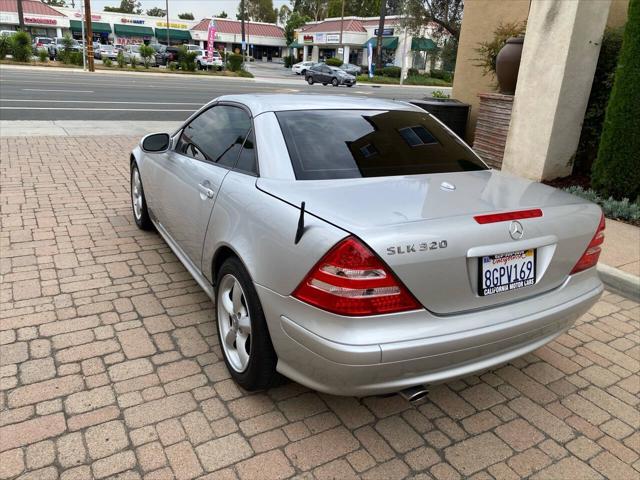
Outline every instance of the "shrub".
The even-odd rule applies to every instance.
[[[254,75],[250,73],[250,72],[244,69],[240,69],[240,70],[236,72],[238,77],[254,78]]]
[[[432,93],[432,97],[438,99],[449,99],[450,97],[450,95],[443,92],[444,91],[438,90],[434,90]]]
[[[391,66],[389,67],[384,67],[382,70],[382,76],[394,78],[400,78],[401,74],[401,67]]]
[[[26,32],[22,31],[18,31],[10,37],[11,39],[11,48],[14,61],[23,62],[28,62],[31,60],[32,54],[31,40],[30,35]]]
[[[409,68],[407,72],[408,77],[409,76],[412,76],[419,75],[419,70],[414,68]]]
[[[636,199],[640,198],[640,116],[637,109],[640,104],[640,0],[630,0],[627,21],[614,82],[606,112],[597,158],[593,165],[592,185],[599,193],[619,199],[626,198]]]
[[[119,68],[125,68],[126,64],[126,60],[123,51],[119,51],[116,57],[116,62]]]
[[[242,62],[243,60],[242,55],[233,53],[233,54],[228,55],[227,60],[227,68],[233,72],[237,72],[241,70],[242,66]]]
[[[38,57],[40,62],[45,63],[49,60],[48,59],[49,55],[47,50],[43,49],[39,49],[38,52]]]
[[[430,77],[444,80],[448,82],[451,82],[452,78],[451,73],[446,71],[437,69],[434,69],[430,71]]]
[[[615,29],[607,29],[604,34],[586,111],[582,126],[580,138],[575,157],[573,173],[586,175],[590,173],[593,162],[597,155],[607,104],[609,100],[622,39],[624,27]]]
[[[295,62],[295,58],[291,56],[287,56],[283,58],[285,68],[291,68],[292,66]]]
[[[144,67],[148,69],[151,65],[151,61],[155,54],[155,51],[153,47],[146,45],[141,45],[139,50],[141,55],[143,59],[143,63]]]
[[[112,66],[112,62],[110,58],[106,56],[103,55],[102,58],[103,65],[106,67],[110,67]]]
[[[640,204],[637,200],[631,203],[627,197],[620,200],[616,200],[612,197],[606,198],[601,197],[597,192],[591,189],[585,189],[580,186],[572,186],[564,189],[567,192],[598,204],[601,206],[606,217],[628,221],[634,223],[640,222]]]
[[[170,71],[174,71],[177,70],[178,66],[178,63],[176,62],[171,62],[168,64],[168,68]]]
[[[83,66],[83,53],[81,52],[70,52],[69,56],[68,54],[69,62],[70,64],[78,66]]]
[[[7,54],[9,54],[11,50],[11,37],[9,36],[4,35],[0,36],[0,60],[2,60],[6,58]]]
[[[188,51],[185,46],[181,46],[179,50],[178,57],[178,61],[181,69],[192,72],[196,70],[196,62],[197,52],[193,51]]]
[[[136,69],[137,67],[137,60],[135,56],[131,56],[130,60],[131,62],[131,67],[132,69]]]
[[[333,57],[326,60],[325,63],[330,66],[340,67],[343,63],[342,59],[340,59],[336,57]]]
[[[471,60],[478,62],[473,66],[481,67],[484,75],[490,74],[495,76],[496,68],[496,59],[498,54],[509,38],[523,36],[526,29],[526,22],[513,22],[511,23],[500,23],[494,31],[494,35],[492,40],[487,42],[480,42],[475,50],[478,55],[478,57]]]

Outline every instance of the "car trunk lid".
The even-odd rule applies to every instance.
[[[447,314],[491,307],[533,296],[557,287],[563,283],[593,236],[599,221],[599,207],[562,191],[534,182],[495,171],[481,171],[420,175],[333,180],[299,181],[257,179],[258,188],[298,207],[304,200],[307,211],[357,236],[382,258],[417,299],[429,310],[438,314]],[[479,277],[480,263],[485,256],[504,254],[519,251],[535,251],[536,281],[534,285],[490,295],[482,295],[482,285]],[[522,238],[513,238],[510,232],[511,220],[480,223],[473,217],[490,213],[519,211],[529,209],[541,209],[541,217],[517,219],[523,230]]]

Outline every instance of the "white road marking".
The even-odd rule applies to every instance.
[[[0,106],[0,110],[57,110],[80,111],[107,111],[148,112],[194,112],[194,109],[183,110],[181,109],[141,109],[119,108],[92,108],[60,107],[10,107]]]
[[[94,91],[78,90],[67,90],[57,89],[59,90],[51,89],[21,89],[24,91],[28,91],[49,92],[57,92],[78,93],[95,93]]]
[[[127,101],[96,101],[74,100],[51,100],[29,99],[10,99],[0,98],[0,102],[19,102],[42,103],[72,103],[95,104],[148,104],[148,101],[139,102]],[[174,102],[155,102],[154,100],[153,105],[190,105],[201,106],[204,104],[202,103]]]

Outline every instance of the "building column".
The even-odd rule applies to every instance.
[[[350,47],[351,46],[345,45],[343,45],[343,63],[349,63]]]
[[[610,0],[593,1],[589,0],[559,1],[553,0],[538,0],[531,3],[509,130],[503,160],[503,170],[536,180],[546,180],[569,175],[572,171],[572,160],[577,147],[610,5]]]
[[[315,62],[319,62],[319,46],[315,45],[312,48],[311,61]]]
[[[62,33],[62,28],[60,27],[56,27],[56,37],[58,37],[58,38],[63,36]]]
[[[303,45],[303,61],[307,61],[308,59],[308,45]]]

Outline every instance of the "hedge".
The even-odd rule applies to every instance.
[[[630,0],[627,21],[614,82],[604,121],[604,125],[597,157],[592,170],[592,187],[605,196],[610,195],[618,199],[626,198],[637,199],[640,195],[640,116],[637,109],[640,104],[640,0]]]
[[[331,57],[333,58],[329,58],[324,62],[328,65],[331,66],[340,67],[343,63],[344,62],[340,59],[336,57]]]

